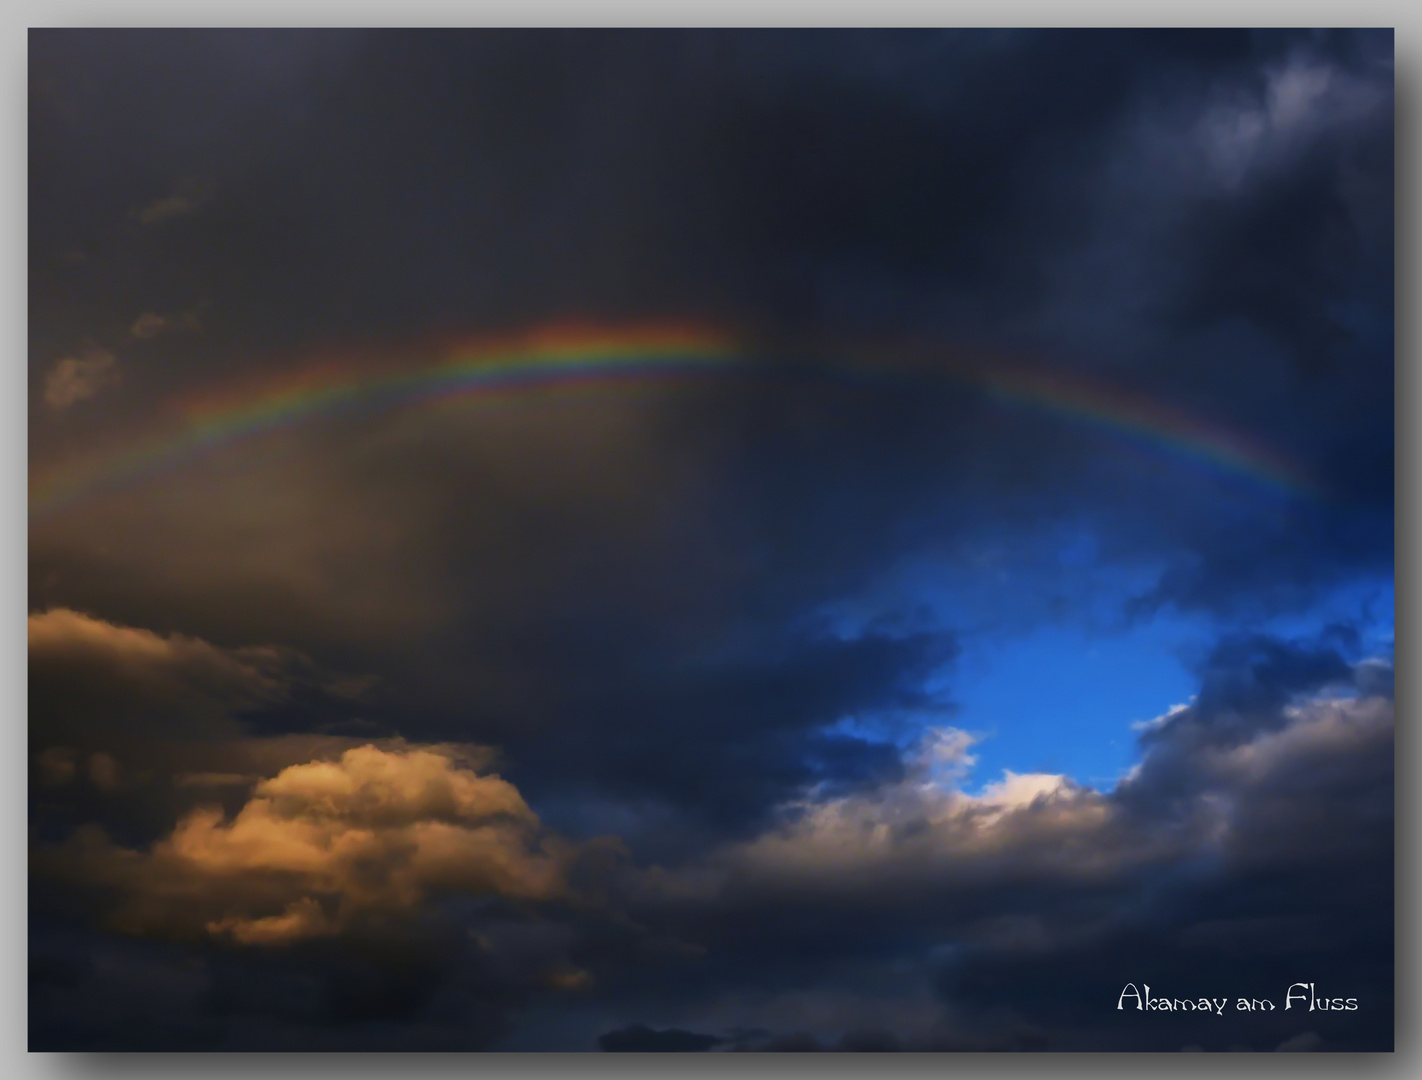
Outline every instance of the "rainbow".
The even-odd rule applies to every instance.
[[[740,358],[728,337],[695,327],[651,326],[617,330],[558,327],[521,336],[461,342],[445,348],[446,359],[432,364],[392,368],[387,361],[344,358],[317,360],[271,379],[228,386],[216,394],[178,399],[171,404],[177,420],[150,437],[47,470],[31,481],[30,517],[44,516],[106,489],[147,478],[210,450],[267,431],[291,426],[309,418],[360,408],[379,409],[413,403],[520,394],[543,388],[668,378],[724,368]]]
[[[1241,476],[1289,498],[1326,499],[1326,490],[1301,468],[1272,451],[1222,427],[1136,393],[1076,376],[1069,380],[1054,372],[1006,368],[983,370],[978,377],[985,390],[995,398],[1102,428],[1169,451],[1175,455],[1227,474]]]
[[[270,379],[228,385],[217,393],[171,401],[172,419],[153,435],[83,458],[64,462],[31,475],[30,518],[46,516],[100,492],[153,477],[203,453],[261,433],[351,409],[380,409],[466,399],[516,396],[547,389],[685,378],[700,374],[772,371],[729,335],[705,327],[661,324],[614,328],[561,326],[514,337],[468,340],[444,346],[432,363],[391,365],[389,359],[347,357],[313,361]],[[1321,489],[1297,467],[1229,432],[1145,398],[1084,380],[1005,364],[968,363],[939,355],[930,362],[905,365],[885,358],[894,350],[878,350],[871,359],[844,355],[820,365],[773,368],[782,373],[860,377],[893,383],[948,380],[977,387],[994,399],[1127,435],[1221,471],[1241,476],[1290,497],[1322,497]]]

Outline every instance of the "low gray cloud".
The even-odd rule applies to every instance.
[[[813,1029],[827,1045],[854,1027],[879,1028],[886,983],[900,987],[889,1027],[908,1049],[1028,1046],[1172,1049],[1193,1038],[1209,1049],[1272,1049],[1298,1021],[1281,1006],[1294,969],[1307,966],[1318,986],[1366,1002],[1357,1012],[1331,1014],[1324,1038],[1340,1047],[1372,1045],[1388,1029],[1391,1007],[1391,925],[1370,915],[1391,889],[1394,713],[1391,698],[1365,693],[1367,663],[1338,672],[1313,642],[1255,642],[1247,652],[1226,641],[1216,653],[1205,683],[1253,684],[1235,698],[1239,734],[1225,741],[1212,736],[1211,719],[1186,707],[1145,733],[1142,762],[1112,790],[1098,792],[1057,777],[1013,777],[969,795],[960,788],[972,740],[954,737],[916,759],[904,780],[866,793],[788,805],[785,824],[675,870],[639,870],[631,903],[639,921],[665,926],[702,951],[702,975],[683,970],[674,982],[688,996],[676,1008],[642,1002],[643,1019],[720,1033],[756,1014]],[[1213,1023],[1141,1021],[1113,1010],[1122,986],[1147,978],[1157,993],[1228,995],[1229,1013]],[[740,965],[779,973],[749,1011],[734,1001]],[[795,1012],[790,1005],[819,993],[829,966],[841,970],[842,1005]],[[1277,1013],[1266,1021],[1235,1010],[1238,996],[1272,997]],[[1274,679],[1288,692],[1260,695],[1258,683]],[[629,973],[630,1002],[650,988]],[[959,770],[929,772],[932,758],[958,763]]]
[[[1390,1004],[1391,928],[1368,915],[1390,887],[1393,707],[1376,672],[1387,660],[1347,661],[1319,641],[1224,640],[1206,663],[1196,700],[1141,730],[1142,762],[1109,791],[1082,787],[1059,775],[1007,775],[972,792],[973,737],[942,727],[903,760],[900,774],[854,790],[821,785],[775,806],[778,824],[661,867],[611,841],[586,846],[544,831],[515,787],[487,773],[494,756],[477,748],[238,736],[219,724],[198,747],[166,740],[85,758],[65,747],[45,747],[38,761],[48,793],[72,791],[82,769],[102,784],[76,808],[121,823],[113,801],[140,797],[129,776],[166,772],[168,800],[149,813],[148,840],[119,842],[85,822],[32,853],[37,887],[90,894],[89,917],[127,934],[286,957],[221,961],[238,981],[212,1001],[215,1046],[243,1031],[247,978],[281,981],[327,938],[369,943],[373,973],[402,967],[378,942],[399,940],[411,924],[468,936],[474,950],[418,995],[359,1005],[398,1024],[397,1046],[454,1038],[436,1002],[473,977],[505,988],[498,1029],[514,1020],[517,1002],[553,995],[568,1018],[563,1039],[594,1040],[597,1017],[620,1013],[628,1025],[601,1029],[603,1048],[841,1049],[1175,1048],[1190,1040],[1212,1049],[1284,1042],[1294,1018],[1145,1021],[1110,1010],[1121,984],[1144,981],[1175,994],[1280,995],[1272,983],[1302,963],[1317,986],[1364,1001],[1367,1008],[1308,1021],[1338,1048],[1373,1045]],[[128,668],[127,691],[153,703],[271,697],[283,683],[263,667],[275,657],[127,629],[61,611],[36,618],[32,646],[37,664]],[[550,909],[523,930],[504,902]],[[271,1001],[263,1008],[283,1024],[306,1014]],[[83,714],[90,699],[69,697],[61,710]],[[56,1002],[79,991],[45,989]],[[216,994],[217,968],[201,977]]]

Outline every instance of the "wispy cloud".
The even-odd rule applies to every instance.
[[[52,409],[63,410],[82,400],[93,397],[106,387],[118,381],[117,359],[112,352],[93,346],[77,356],[64,357],[58,360],[45,377],[45,401]]]
[[[149,226],[193,214],[208,200],[209,194],[205,185],[191,178],[184,178],[172,194],[154,200],[134,212],[135,216],[142,225]]]
[[[201,319],[194,310],[170,315],[163,315],[151,312],[145,312],[136,319],[130,328],[131,335],[141,340],[149,340],[171,334],[202,331]]]

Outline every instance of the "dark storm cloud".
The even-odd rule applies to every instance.
[[[197,804],[224,804],[235,813],[256,781],[290,765],[332,755],[386,733],[362,717],[370,712],[370,680],[338,678],[287,647],[251,646],[225,650],[198,638],[120,626],[66,609],[52,609],[29,617],[29,667],[30,827],[34,838],[57,842],[78,825],[99,821],[115,836],[145,844],[170,830],[174,819]]]
[[[715,1032],[736,1023],[735,988],[755,969],[763,1016],[833,985],[858,995],[854,1008],[804,1005],[831,1032],[866,1026],[889,986],[913,987],[916,974],[932,970],[939,1015],[894,1025],[906,1048],[1057,1048],[1178,1049],[1187,1044],[1266,1049],[1309,1029],[1333,1050],[1390,1046],[1392,1008],[1392,710],[1388,698],[1354,697],[1366,668],[1344,678],[1307,643],[1254,642],[1248,656],[1230,644],[1217,651],[1205,682],[1272,683],[1290,694],[1236,694],[1232,705],[1252,720],[1227,743],[1211,727],[1219,712],[1179,710],[1143,735],[1144,761],[1115,791],[1104,795],[1066,788],[1009,806],[971,799],[920,802],[913,786],[807,810],[808,816],[786,827],[786,845],[759,839],[704,876],[686,873],[685,892],[669,887],[636,909],[640,920],[669,919],[677,934],[707,950],[693,968],[657,974],[661,1003],[638,971],[623,975],[629,1013]],[[1124,1012],[1114,1008],[1127,981],[1169,997],[1228,996],[1224,1017]],[[1298,980],[1316,983],[1318,997],[1357,997],[1359,1010],[1343,1014],[1282,1010],[1287,987]],[[1273,998],[1277,1011],[1264,1018],[1237,1010],[1238,997]]]
[[[506,1030],[505,1015],[522,1002],[578,993],[591,978],[568,959],[579,908],[596,909],[602,862],[619,857],[616,843],[586,861],[556,835],[543,830],[514,787],[488,773],[493,755],[479,747],[378,745],[327,735],[262,736],[249,721],[266,704],[290,709],[287,692],[296,682],[278,650],[223,650],[196,639],[124,628],[63,610],[32,616],[31,906],[32,1046],[133,1049],[348,1046],[480,1049]],[[104,1008],[105,999],[142,988],[132,1007]]]
[[[316,465],[296,466],[296,452],[263,461],[241,483],[263,499],[263,525],[252,530],[249,497],[235,495],[229,478],[156,490],[165,535],[187,536],[157,561],[146,517],[98,504],[90,531],[105,538],[102,548],[63,539],[33,561],[40,596],[80,595],[140,624],[174,616],[212,639],[241,642],[272,633],[353,673],[380,672],[379,680],[353,702],[306,678],[244,719],[256,734],[307,731],[491,743],[505,748],[522,782],[549,793],[586,787],[591,795],[668,803],[719,825],[741,825],[808,782],[853,785],[896,774],[893,748],[822,730],[851,715],[899,714],[937,706],[921,682],[950,663],[957,648],[949,631],[908,621],[840,631],[812,608],[860,576],[878,538],[897,526],[899,495],[875,485],[874,475],[916,442],[933,451],[927,429],[895,437],[894,420],[923,407],[892,399],[849,421],[887,437],[859,453],[818,421],[836,409],[837,392],[798,402],[809,422],[788,434],[778,430],[773,402],[745,422],[726,404],[658,420],[635,408],[534,416],[522,410],[470,427],[461,416],[376,432],[376,470],[337,463],[355,435],[308,442]],[[800,486],[818,460],[846,481],[831,505]],[[438,484],[430,484],[431,438],[443,444]],[[680,421],[680,438],[662,436]]]
[[[32,922],[30,1043],[33,1050],[208,1050],[258,1049],[483,1050],[508,1029],[508,1013],[539,993],[539,987],[499,973],[459,927],[434,925],[386,927],[379,936],[344,940],[337,946],[317,941],[279,954],[174,948],[160,944],[81,933],[40,916]]]
[[[1085,475],[1070,484],[1074,497],[1131,556],[1165,565],[1143,604],[1222,608],[1304,603],[1319,587],[1391,564],[1390,293],[1390,79],[1384,35],[1196,34],[813,35],[795,40],[756,34],[35,35],[32,261],[47,274],[32,292],[32,348],[38,363],[65,355],[77,326],[100,341],[117,340],[147,311],[187,309],[211,297],[202,340],[147,343],[163,355],[129,365],[115,413],[145,410],[151,396],[316,345],[527,322],[569,314],[612,317],[686,312],[818,340],[915,333],[1044,353],[1053,365],[1085,364],[1298,455],[1331,488],[1331,505],[1220,518]],[[1009,442],[991,425],[922,410],[842,432],[840,416],[808,417],[854,452],[884,455],[867,478],[878,499],[830,532],[813,528],[855,489],[830,452],[769,467],[763,493],[749,480],[742,502],[799,523],[789,541],[812,560],[830,538],[875,552],[858,560],[891,561],[881,536],[915,515],[938,483],[930,460],[960,474],[986,460],[1052,461],[1067,441],[1047,422]],[[146,205],[211,175],[211,199],[159,235],[81,234],[99,205]],[[1042,500],[1061,478],[1038,463],[1022,475]],[[93,249],[84,270],[53,268],[55,252]],[[50,445],[61,429],[37,424],[36,447]]]
[[[1328,490],[1312,502],[1197,472],[1165,451],[999,402],[951,379],[760,381],[560,407],[514,403],[489,412],[363,416],[273,434],[251,453],[221,453],[31,525],[31,612],[66,606],[98,617],[44,616],[31,656],[32,825],[47,846],[86,822],[108,829],[112,865],[137,866],[200,804],[241,812],[257,784],[373,741],[403,762],[411,745],[473,743],[502,750],[508,777],[557,833],[623,835],[633,863],[588,909],[473,911],[424,897],[399,919],[269,951],[228,943],[181,948],[76,929],[114,908],[53,881],[35,887],[56,922],[32,930],[34,1047],[491,1047],[542,1009],[567,1017],[551,1043],[694,1041],[716,1049],[1012,1049],[1073,1046],[1265,1048],[1311,1033],[1325,1049],[1386,1045],[1391,1033],[1391,666],[1362,657],[1346,635],[1292,643],[1249,632],[1263,615],[1309,610],[1330,587],[1392,574],[1392,38],[1384,34],[33,33],[30,69],[31,453],[38,464],[169,419],[172,399],[307,356],[383,342],[420,364],[431,336],[582,317],[696,316],[732,325],[773,358],[802,363],[911,338],[931,375],[935,352],[997,356],[1130,389],[1279,453]],[[968,745],[950,738],[906,753],[893,740],[914,723],[945,721],[959,626],[873,599],[909,563],[981,600],[966,619],[1018,628],[1101,603],[1140,619],[1171,605],[1242,625],[1204,660],[1197,699],[1144,732],[1140,770],[1104,795],[1049,776],[1010,777],[976,797],[929,779],[932,762],[961,779]],[[1123,1017],[1113,1005],[1126,980],[1167,993],[1280,994],[1299,977],[1369,1005],[1310,1027]],[[226,910],[244,890],[159,874],[189,890],[195,919],[317,919],[310,907]],[[1065,579],[1058,538],[1069,527],[1092,534],[1099,558]],[[1129,596],[1100,584],[1117,568],[1150,578]],[[104,886],[132,898],[156,895],[120,873]]]
[[[1166,726],[1194,724],[1222,743],[1257,736],[1261,725],[1280,722],[1280,708],[1301,694],[1352,681],[1353,670],[1338,649],[1328,642],[1293,642],[1258,635],[1229,639],[1219,642],[1206,659],[1200,690],[1190,708],[1174,715]],[[1147,733],[1147,744],[1158,735]]]
[[[585,786],[591,796],[611,791],[634,802],[645,799],[684,811],[723,830],[738,831],[757,822],[767,810],[812,783],[836,790],[866,786],[898,778],[903,772],[895,746],[824,730],[846,717],[901,713],[935,705],[920,688],[924,678],[952,655],[952,645],[931,635],[897,638],[872,634],[856,641],[790,641],[780,648],[702,665],[621,671],[614,683],[604,673],[589,689],[597,698],[580,700],[576,684],[563,708],[577,720],[561,727],[557,745],[535,748],[533,739],[511,732],[505,747],[512,758],[530,763],[514,774],[529,777],[530,789],[552,796]]]
[[[158,206],[189,173],[226,173],[223,189],[165,260],[221,278],[231,332],[267,335],[274,344],[326,330],[337,335],[515,322],[571,311],[633,314],[666,309],[772,318],[798,292],[797,318],[836,317],[823,273],[884,273],[941,303],[956,289],[1008,311],[1042,289],[1039,260],[1044,251],[1083,240],[1095,170],[1119,120],[1150,96],[1200,97],[1212,79],[1252,85],[1260,70],[1301,50],[1357,68],[1357,45],[1288,35],[1206,34],[907,35],[830,33],[790,39],[765,34],[573,33],[36,35],[35,165],[38,225],[58,224],[71,203],[95,204],[89,154],[109,160],[104,185],[147,185]],[[1312,272],[1319,252],[1301,270],[1297,251],[1254,246],[1250,256],[1282,271]],[[1280,212],[1278,201],[1253,194],[1245,206],[1223,208],[1243,224]],[[1315,243],[1319,230],[1306,212],[1294,242]],[[1210,265],[1200,277],[1248,304]],[[158,250],[142,265],[157,274],[165,264]],[[118,154],[97,140],[131,144]],[[89,113],[102,86],[102,114]]]
[[[1334,49],[1300,48],[1273,82],[1266,97],[1270,129],[1262,152],[1286,159],[1260,177],[1203,201],[1197,213],[1197,232],[1180,253],[1191,269],[1177,309],[1188,324],[1244,319],[1284,342],[1305,371],[1337,363],[1340,351],[1357,333],[1338,307],[1357,300],[1389,312],[1393,241],[1390,185],[1385,182],[1393,167],[1392,113],[1387,84],[1391,68],[1379,68],[1378,41],[1365,36],[1337,41]]]
[[[861,1032],[887,1033],[908,1049],[997,1049],[1090,1046],[1173,1049],[1186,1042],[1263,1049],[1300,1034],[1295,1016],[1164,1019],[1111,1012],[1124,982],[1150,983],[1158,994],[1274,997],[1300,979],[1367,1003],[1359,1012],[1307,1018],[1308,1029],[1333,1049],[1386,1046],[1391,988],[1392,704],[1375,660],[1350,664],[1340,650],[1351,638],[1338,627],[1318,641],[1226,639],[1208,656],[1195,702],[1146,727],[1143,762],[1114,792],[1099,794],[1054,777],[1024,777],[966,796],[924,768],[966,766],[971,739],[951,735],[874,788],[820,788],[764,833],[667,870],[630,867],[594,886],[592,905],[545,912],[429,903],[398,918],[299,928],[296,911],[246,923],[245,947],[221,935],[181,962],[153,945],[93,969],[77,958],[105,948],[59,923],[36,939],[34,1039],[99,1047],[280,1045],[494,1047],[522,1004],[562,994],[576,1017],[581,995],[640,1024],[651,1008],[668,1024],[749,1049],[856,1047]],[[175,833],[193,866],[258,867],[256,837],[341,823],[327,811],[305,824],[298,798],[319,777],[314,765],[287,769],[257,795],[298,800],[283,811],[244,810],[251,840],[188,822]],[[109,916],[125,894],[150,904],[176,894],[199,920],[243,906],[241,878],[213,878],[214,894],[163,884],[171,869],[80,840],[69,857],[107,881],[111,899],[89,912]],[[117,978],[173,988],[184,1004],[158,1025],[148,1017],[110,1029],[84,1006]],[[42,851],[32,883],[51,918],[87,916],[61,884],[75,877]],[[418,759],[370,749],[335,766],[397,781],[382,798],[417,798],[384,764]],[[757,1039],[734,1035],[746,1006],[732,1004],[752,973],[763,1012],[782,1032]],[[145,922],[138,907],[124,924],[130,934],[170,936],[181,920]],[[379,860],[364,856],[355,896],[374,896]],[[450,769],[437,748],[417,768]],[[386,820],[367,799],[350,812]]]

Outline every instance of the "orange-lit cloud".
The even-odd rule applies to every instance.
[[[30,660],[42,662],[64,658],[106,667],[123,665],[138,678],[175,682],[183,676],[247,687],[249,692],[272,691],[278,686],[271,669],[280,652],[267,648],[224,650],[201,640],[179,634],[164,636],[146,629],[122,626],[63,607],[28,615],[27,625]]]
[[[290,682],[288,669],[297,654],[274,647],[221,648],[197,638],[117,625],[73,610],[58,608],[27,617],[30,686],[43,705],[30,710],[30,738],[36,755],[53,751],[43,767],[57,778],[62,754],[81,751],[115,753],[121,745],[156,737],[190,740],[241,737],[245,731],[233,717],[241,710],[281,700]],[[114,775],[109,763],[91,764],[88,771],[97,780]]]
[[[535,902],[568,896],[568,868],[578,849],[544,830],[515,787],[497,776],[480,773],[450,748],[362,746],[349,749],[336,760],[293,765],[258,783],[245,805],[229,820],[219,807],[202,807],[185,816],[169,835],[146,852],[121,848],[94,830],[77,835],[51,862],[60,873],[117,890],[122,898],[114,923],[129,933],[168,937],[208,936],[248,945],[280,945],[311,937],[337,934],[361,920],[411,914],[436,893],[459,893]]]

